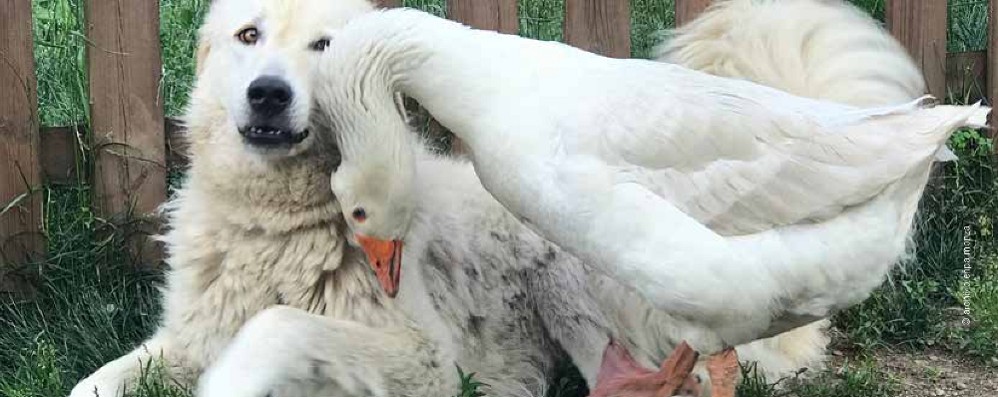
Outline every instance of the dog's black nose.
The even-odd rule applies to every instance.
[[[274,116],[286,110],[293,99],[293,95],[291,87],[282,79],[272,76],[262,76],[253,81],[250,85],[247,91],[247,97],[252,110],[256,113],[266,117]]]

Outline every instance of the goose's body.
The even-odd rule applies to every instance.
[[[478,176],[492,195],[540,234],[643,294],[660,309],[695,322],[715,338],[697,347],[711,352],[792,329],[862,300],[878,285],[903,251],[915,210],[935,153],[956,128],[983,124],[987,109],[977,106],[928,108],[920,101],[885,108],[863,109],[798,97],[749,82],[716,77],[675,66],[646,61],[607,59],[563,45],[475,30],[412,10],[393,10],[362,16],[336,34],[329,56],[329,74],[340,77],[330,90],[351,97],[365,117],[332,114],[344,152],[371,142],[403,149],[405,129],[393,108],[392,95],[396,89],[414,98],[469,146]]]

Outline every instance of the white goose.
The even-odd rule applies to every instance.
[[[879,284],[903,252],[917,205],[935,153],[957,127],[983,125],[989,109],[979,106],[927,106],[925,100],[892,107],[866,110],[802,98],[748,82],[716,77],[674,66],[647,61],[608,59],[563,45],[475,30],[413,10],[390,10],[358,17],[335,35],[324,66],[330,84],[318,89],[317,97],[337,134],[344,161],[332,186],[353,218],[349,220],[387,292],[395,293],[400,275],[401,241],[412,214],[405,203],[415,157],[393,95],[398,91],[413,97],[468,145],[479,177],[492,195],[545,237],[640,292],[662,310],[698,323],[715,340],[697,347],[715,354],[711,374],[715,396],[732,395],[737,363],[730,346],[781,333],[862,301]]]

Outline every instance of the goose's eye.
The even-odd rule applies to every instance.
[[[236,38],[241,42],[247,45],[254,45],[258,41],[259,37],[259,32],[257,28],[253,27],[248,27],[241,30],[236,34]]]
[[[311,43],[309,46],[310,49],[314,51],[324,51],[330,44],[330,40],[327,36]]]
[[[352,217],[358,222],[363,222],[366,220],[367,216],[366,211],[362,208],[355,208],[352,213]]]

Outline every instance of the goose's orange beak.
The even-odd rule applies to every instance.
[[[381,240],[357,234],[356,239],[367,256],[368,262],[375,272],[376,276],[382,287],[389,297],[394,298],[397,294],[399,289],[401,272],[401,262],[403,242],[399,240],[390,240],[392,241]]]

